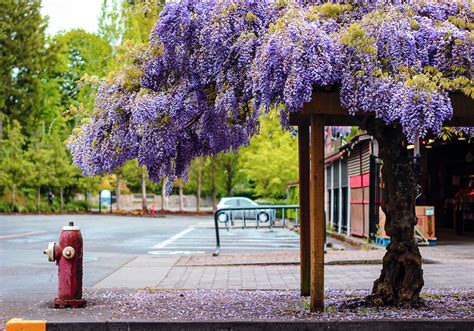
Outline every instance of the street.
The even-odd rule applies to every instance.
[[[104,215],[8,215],[0,217],[0,281],[1,285],[0,300],[14,301],[20,298],[41,298],[54,296],[56,291],[57,271],[55,264],[47,261],[47,257],[42,252],[50,242],[57,242],[61,228],[71,221],[80,227],[84,240],[84,287],[91,287],[128,262],[141,255],[160,256],[179,256],[191,254],[211,255],[215,248],[215,232],[211,216],[168,216],[156,218],[150,218]],[[257,230],[253,229],[228,231],[221,229],[221,238],[222,252],[259,252],[287,250],[297,250],[299,238],[297,234],[285,229],[262,229]]]
[[[251,289],[299,289],[299,235],[287,229],[249,228],[242,230],[239,223],[229,231],[221,229],[221,253],[218,258],[211,256],[215,249],[215,233],[212,216],[186,216],[170,215],[154,218],[102,215],[9,215],[0,217],[0,299],[2,303],[22,302],[26,300],[51,298],[55,296],[57,283],[57,266],[49,261],[43,253],[49,242],[57,242],[61,228],[72,221],[81,228],[84,240],[84,287],[97,289],[118,288],[143,288],[147,287],[168,288]],[[330,249],[325,257],[325,286],[334,289],[369,289],[380,272],[384,249],[366,250],[357,250],[339,242],[335,243],[344,250]],[[419,248],[425,260],[425,288],[474,288],[474,270],[471,240],[460,243]]]
[[[55,319],[69,321],[73,319],[80,320],[82,315],[75,315],[74,311],[54,311],[49,309],[57,288],[57,266],[49,261],[43,253],[49,242],[57,242],[60,230],[71,221],[81,228],[84,240],[84,297],[93,303],[83,313],[95,315],[95,304],[99,305],[100,316],[92,318],[99,319],[110,318],[111,310],[104,307],[104,298],[120,295],[145,288],[168,290],[173,289],[184,291],[193,289],[213,291],[258,290],[298,290],[300,286],[299,253],[299,235],[287,229],[249,228],[242,230],[238,225],[229,231],[221,229],[221,254],[217,257],[212,257],[215,247],[215,233],[211,216],[188,216],[168,215],[164,217],[151,218],[103,215],[0,215],[0,323],[19,315],[40,318],[47,312],[53,314]],[[324,283],[327,291],[370,290],[375,279],[379,276],[384,249],[356,249],[328,237],[333,246],[325,255],[325,268]],[[425,283],[424,294],[436,289],[470,289],[474,287],[473,241],[469,240],[443,243],[435,247],[420,247],[425,263],[423,267]]]

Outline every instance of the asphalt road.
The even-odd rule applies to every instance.
[[[15,216],[0,216],[0,303],[20,301],[55,296],[57,283],[57,268],[54,263],[48,262],[46,256],[42,254],[49,242],[57,242],[61,228],[71,221],[80,226],[84,240],[84,287],[91,287],[137,256],[145,254],[160,255],[212,254],[215,248],[215,235],[212,218],[208,216],[197,217],[183,216],[169,216],[157,218],[149,218],[102,215],[23,215]],[[221,230],[222,252],[257,251],[261,252],[299,249],[298,235],[285,229],[271,229],[237,229],[229,231]]]

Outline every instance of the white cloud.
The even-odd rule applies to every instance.
[[[100,12],[102,0],[42,0],[42,15],[49,16],[49,24],[46,32],[51,35],[52,35],[62,30],[70,30],[76,28],[81,28],[89,32],[98,32],[98,19]]]

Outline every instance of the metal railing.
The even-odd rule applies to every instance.
[[[281,210],[282,227],[286,226],[285,212],[289,210],[295,210],[295,222],[297,227],[298,224],[299,205],[258,205],[260,206],[240,207],[231,207],[221,208],[215,211],[214,218],[216,237],[216,249],[212,256],[218,256],[221,250],[219,228],[219,223],[224,223],[228,232],[230,228],[229,224],[232,226],[235,222],[234,212],[242,211],[242,229],[247,228],[247,221],[255,220],[257,230],[260,226],[260,223],[265,223],[269,222],[269,227],[272,228],[275,223],[277,210]],[[255,211],[255,218],[251,217],[247,218],[245,211]],[[260,220],[260,215],[267,214],[269,220],[263,221]],[[219,215],[225,215],[224,221],[219,221]]]

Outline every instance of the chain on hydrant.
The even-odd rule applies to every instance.
[[[73,222],[69,222],[69,226],[62,227],[58,243],[49,243],[48,247],[43,253],[48,256],[49,262],[56,262],[58,269],[58,297],[54,299],[54,304],[55,308],[77,308],[86,306],[86,300],[82,299],[83,254],[83,241],[79,226],[74,226]]]

